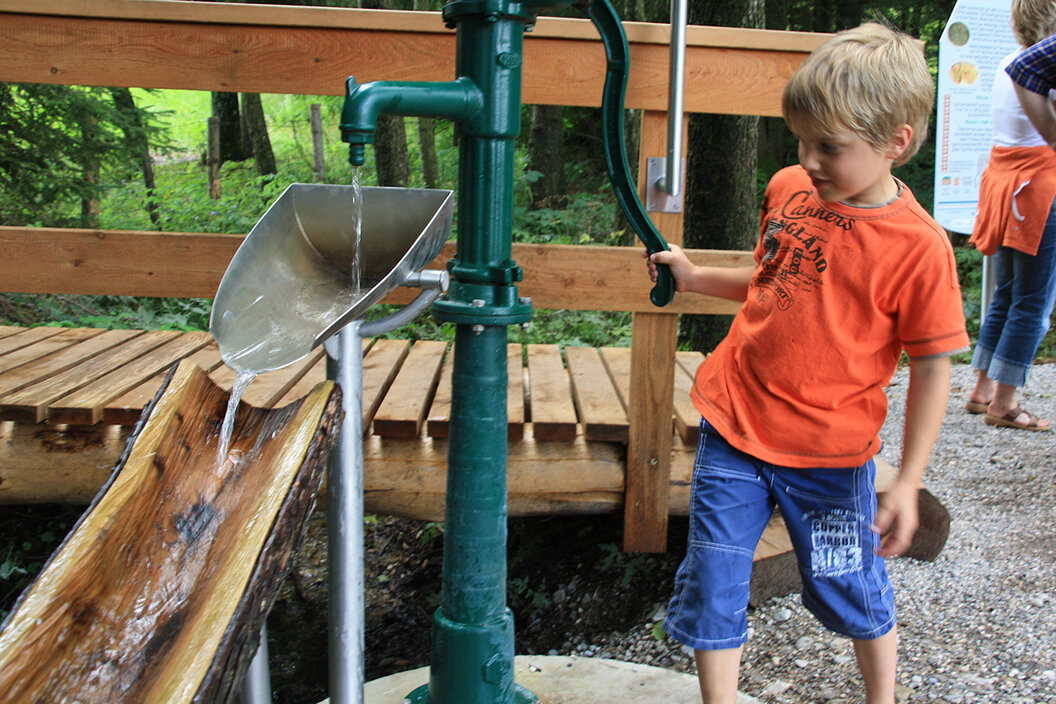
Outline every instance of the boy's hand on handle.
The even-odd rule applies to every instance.
[[[880,498],[877,514],[872,528],[881,536],[881,544],[876,554],[883,557],[897,556],[903,554],[910,546],[919,524],[918,503],[919,488],[914,484],[897,479]]]
[[[699,266],[693,263],[679,245],[670,245],[670,251],[644,252],[650,276],[655,283],[657,279],[657,265],[666,265],[672,277],[676,292],[691,292],[741,302],[745,300],[749,283],[755,270],[754,266],[727,267]]]
[[[675,282],[676,291],[683,292],[687,290],[685,282],[694,266],[679,246],[671,243],[669,251],[659,251],[651,254],[646,250],[643,254],[647,261],[650,277],[653,282],[657,282],[657,264],[667,264]]]

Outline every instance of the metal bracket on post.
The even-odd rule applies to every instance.
[[[422,313],[443,293],[449,289],[449,274],[442,270],[423,270],[409,274],[400,286],[421,288],[422,292],[410,303],[394,313],[379,319],[360,323],[360,337],[369,337],[385,333],[405,325]],[[341,359],[336,335],[324,341],[324,348],[331,359],[336,360]]]
[[[666,169],[667,159],[660,157],[648,157],[647,162],[647,177],[646,208],[647,212],[656,212],[679,213],[683,211],[684,189],[675,196],[669,195],[664,188],[666,176]],[[683,158],[682,163],[682,169],[684,174],[685,162]]]

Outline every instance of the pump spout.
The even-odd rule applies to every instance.
[[[358,166],[365,162],[365,145],[373,143],[378,116],[382,114],[444,118],[469,123],[482,113],[484,102],[483,92],[470,78],[462,77],[450,82],[391,82],[381,81],[359,84],[350,76],[346,82],[346,96],[343,106],[340,127],[343,141],[350,143],[350,163]]]

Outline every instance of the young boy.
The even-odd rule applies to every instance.
[[[776,173],[765,192],[755,268],[695,267],[678,247],[650,256],[651,274],[660,262],[670,267],[678,289],[744,302],[726,337],[698,370],[691,396],[703,417],[692,486],[689,542],[665,621],[666,632],[694,649],[704,704],[735,702],[740,658],[746,637],[749,584],[754,548],[776,505],[786,520],[801,570],[804,603],[826,627],[852,638],[869,704],[893,704],[897,646],[893,598],[882,558],[906,550],[918,525],[917,494],[924,468],[945,412],[950,376],[949,355],[968,347],[954,256],[947,236],[890,171],[914,155],[924,138],[935,89],[920,48],[912,38],[872,23],[837,35],[813,53],[792,78],[783,95],[783,117],[799,141],[799,164]],[[878,435],[887,411],[886,387],[904,349],[911,359],[901,471],[877,508],[873,457],[881,447]]]

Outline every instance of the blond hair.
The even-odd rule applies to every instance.
[[[909,145],[895,160],[896,166],[905,163],[918,150],[926,135],[928,120],[933,104],[935,87],[919,42],[911,37],[877,23],[866,23],[856,28],[840,32],[812,53],[785,87],[782,99],[782,111],[786,122],[793,133],[811,129],[833,130],[842,126],[852,131],[880,152],[889,146],[903,124],[911,125],[913,132]]]
[[[1023,47],[1029,47],[1056,32],[1056,0],[1012,0],[1011,21],[1013,34],[1017,42]]]

